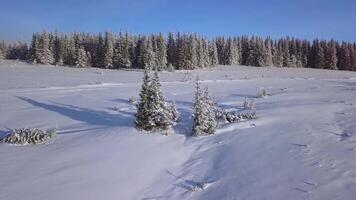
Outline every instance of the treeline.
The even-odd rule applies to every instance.
[[[16,59],[27,60],[33,63],[63,65],[81,67],[93,67],[117,69],[122,68],[131,68],[152,69],[156,67],[162,70],[169,69],[189,69],[204,68],[219,65],[232,65],[265,66],[312,68],[348,70],[356,71],[356,43],[321,40],[317,39],[312,42],[288,37],[274,40],[269,37],[265,38],[257,37],[217,37],[209,40],[206,38],[196,34],[169,33],[167,36],[162,34],[142,35],[135,35],[121,32],[115,36],[112,32],[95,34],[79,33],[65,34],[44,32],[33,34],[31,45],[19,42],[9,45],[4,42],[0,42],[0,59]]]

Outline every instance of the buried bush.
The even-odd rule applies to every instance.
[[[223,122],[224,123],[226,122],[231,123],[238,122],[244,120],[251,120],[256,118],[256,113],[255,109],[248,109],[241,111],[227,111],[222,108],[218,108],[216,112],[216,116],[219,122]]]
[[[252,98],[251,100],[247,98],[245,98],[243,104],[244,111],[245,110],[255,110],[255,106],[254,101]]]
[[[272,96],[269,94],[268,94],[266,89],[263,89],[260,94],[257,95],[257,98],[264,98],[268,96]]]
[[[12,133],[9,134],[2,139],[1,138],[1,142],[18,145],[39,144],[47,143],[57,135],[57,130],[55,129],[46,130],[38,129],[27,129],[24,128],[20,129],[14,129]]]

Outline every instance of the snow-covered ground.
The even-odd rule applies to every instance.
[[[59,128],[59,136],[52,144],[32,146],[13,146],[0,143],[0,200],[26,199],[67,200],[117,200],[196,199],[209,200],[314,199],[352,200],[356,198],[356,72],[348,72],[306,69],[260,68],[236,66],[215,68],[210,70],[166,72],[161,73],[164,93],[168,100],[174,100],[182,116],[182,121],[176,125],[168,136],[141,133],[133,128],[135,108],[128,100],[131,96],[138,97],[143,72],[131,70],[76,69],[72,68],[47,66],[34,66],[14,61],[3,61],[0,65],[0,135],[5,135],[11,128]],[[255,99],[258,119],[220,126],[216,135],[198,138],[187,136],[191,129],[191,110],[193,98],[193,81],[198,74],[220,104],[229,109],[241,108],[244,97],[253,98],[264,89],[272,96]]]

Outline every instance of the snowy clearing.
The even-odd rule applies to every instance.
[[[220,199],[329,199],[338,200],[353,199],[356,194],[356,72],[348,72],[310,69],[245,67],[241,66],[219,67],[208,70],[165,72],[160,73],[164,93],[168,100],[174,100],[183,118],[167,136],[140,133],[133,126],[136,107],[128,101],[133,95],[137,99],[143,72],[135,70],[82,69],[48,66],[34,66],[19,62],[5,60],[0,63],[0,136],[4,136],[13,128],[58,128],[58,136],[53,143],[40,145],[16,146],[0,143],[0,200],[24,199],[29,200],[45,199],[50,200],[76,199],[89,200],[104,199],[108,200],[191,199],[213,200]],[[241,108],[245,97],[254,98],[258,119],[220,126],[216,135],[198,138],[186,136],[191,132],[191,120],[194,80],[198,74],[204,85],[208,85],[211,93],[227,110]],[[256,98],[264,88],[271,95],[265,98]]]

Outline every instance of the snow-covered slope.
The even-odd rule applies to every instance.
[[[78,69],[48,66],[34,66],[12,61],[3,61],[0,65],[0,134],[4,135],[12,128],[59,128],[59,136],[52,144],[32,146],[13,146],[0,143],[0,200],[24,199],[29,200],[45,199],[50,200],[76,199],[90,200],[145,199],[202,199],[206,200],[227,199],[355,199],[356,192],[356,73],[350,72],[304,69],[258,68],[238,66],[214,68],[210,70],[166,72],[161,73],[164,93],[169,100],[174,100],[182,116],[182,121],[176,125],[169,136],[140,133],[133,128],[135,108],[128,100],[131,96],[138,96],[143,72],[132,70],[123,71],[95,69]],[[228,109],[240,108],[245,97],[254,98],[264,88],[272,96],[255,99],[258,119],[254,120],[221,126],[216,135],[199,138],[187,136],[191,129],[191,110],[193,98],[193,81],[198,73],[204,85],[208,85],[213,96]]]

